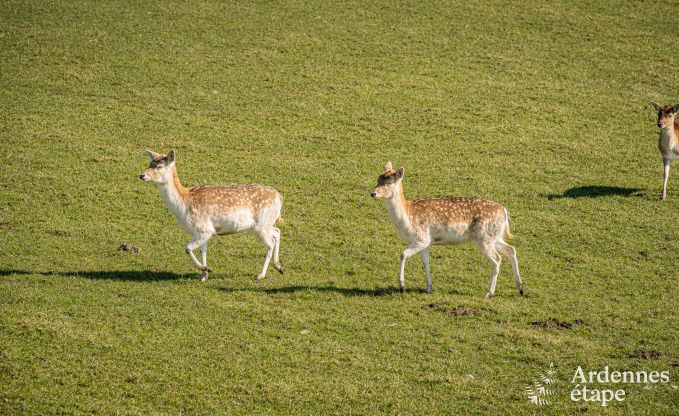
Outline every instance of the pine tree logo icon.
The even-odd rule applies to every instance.
[[[556,386],[557,382],[555,378],[555,372],[553,364],[551,362],[549,367],[545,372],[541,372],[538,377],[532,379],[532,384],[525,386],[525,390],[530,403],[537,406],[550,405],[549,397],[556,394]]]

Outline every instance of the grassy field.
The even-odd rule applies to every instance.
[[[0,414],[599,414],[670,415],[679,409],[679,163],[671,174],[667,202],[658,202],[662,168],[651,101],[679,103],[679,25],[677,1],[437,2],[269,2],[223,3],[9,1],[0,9]],[[406,265],[406,294],[395,292],[399,255],[403,247],[381,201],[372,200],[367,193],[388,160],[406,168],[406,196],[478,195],[508,206],[527,297],[518,296],[505,259],[494,299],[483,299],[491,267],[475,247],[437,247],[432,250],[434,293],[426,295],[421,260],[414,256]],[[188,239],[180,230],[155,189],[137,178],[149,162],[144,149],[176,150],[178,170],[184,184],[250,182],[274,185],[284,196],[281,257],[287,273],[254,283],[265,249],[251,234],[212,239],[208,259],[215,271],[204,284],[182,249]],[[670,371],[670,383],[599,386],[626,389],[626,400],[603,406],[568,399],[576,366],[589,370]],[[544,407],[530,404],[524,388],[552,363],[556,372],[556,393]],[[139,255],[115,250],[123,242],[141,248]]]

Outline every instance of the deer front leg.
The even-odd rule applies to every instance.
[[[210,234],[205,234],[203,235],[194,235],[191,241],[187,244],[185,248],[185,252],[189,255],[192,260],[197,268],[203,272],[200,279],[204,281],[207,277],[207,273],[213,271],[206,265],[206,256],[207,242],[211,236]],[[193,251],[200,246],[202,246],[205,245],[205,251],[203,254],[204,264],[201,264],[198,260]]]
[[[208,266],[207,265],[207,255],[208,243],[206,242],[202,244],[201,243],[200,250],[201,248],[202,263],[203,269],[201,275],[201,281],[206,281],[208,277],[209,270],[210,270]]]
[[[666,198],[666,192],[669,175],[671,160],[667,159],[663,160],[664,167],[663,184],[662,191],[660,196],[660,200],[665,200]]]
[[[399,288],[402,293],[405,291],[404,274],[405,262],[407,258],[412,256],[427,248],[429,245],[429,241],[418,241],[412,243],[408,248],[403,251],[400,257],[400,269],[398,278],[399,282]]]
[[[424,249],[420,252],[422,259],[426,277],[427,285],[427,290],[426,288],[427,293],[431,293],[433,288],[432,285],[430,270],[430,265],[429,261],[430,257],[429,248]]]

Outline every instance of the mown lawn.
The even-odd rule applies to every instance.
[[[82,2],[8,1],[0,10],[0,414],[599,414],[670,415],[679,409],[679,163],[671,174],[668,201],[658,202],[662,170],[652,101],[679,103],[679,2],[569,1],[333,2]],[[401,243],[382,203],[367,194],[387,160],[406,168],[406,196],[476,195],[495,200],[509,208],[527,297],[518,295],[505,259],[494,299],[483,299],[491,268],[475,247],[435,247],[432,252],[433,294],[426,294],[421,262],[414,256],[406,266],[406,294],[395,291]],[[281,259],[287,270],[282,277],[271,268],[265,281],[254,283],[265,249],[251,234],[212,239],[208,259],[215,273],[203,284],[183,249],[189,236],[183,235],[155,189],[137,178],[149,161],[143,149],[176,150],[179,174],[185,184],[251,182],[273,185],[284,195]],[[626,400],[603,406],[568,399],[576,366],[589,370],[670,371],[670,383],[598,386],[626,389]],[[552,363],[556,372],[556,393],[544,407],[530,404],[524,388]],[[115,250],[123,242],[141,248],[139,255]]]

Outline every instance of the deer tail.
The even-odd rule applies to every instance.
[[[505,207],[504,209],[506,221],[506,225],[505,232],[507,238],[512,238],[514,237],[510,230],[510,215],[507,209]]]

